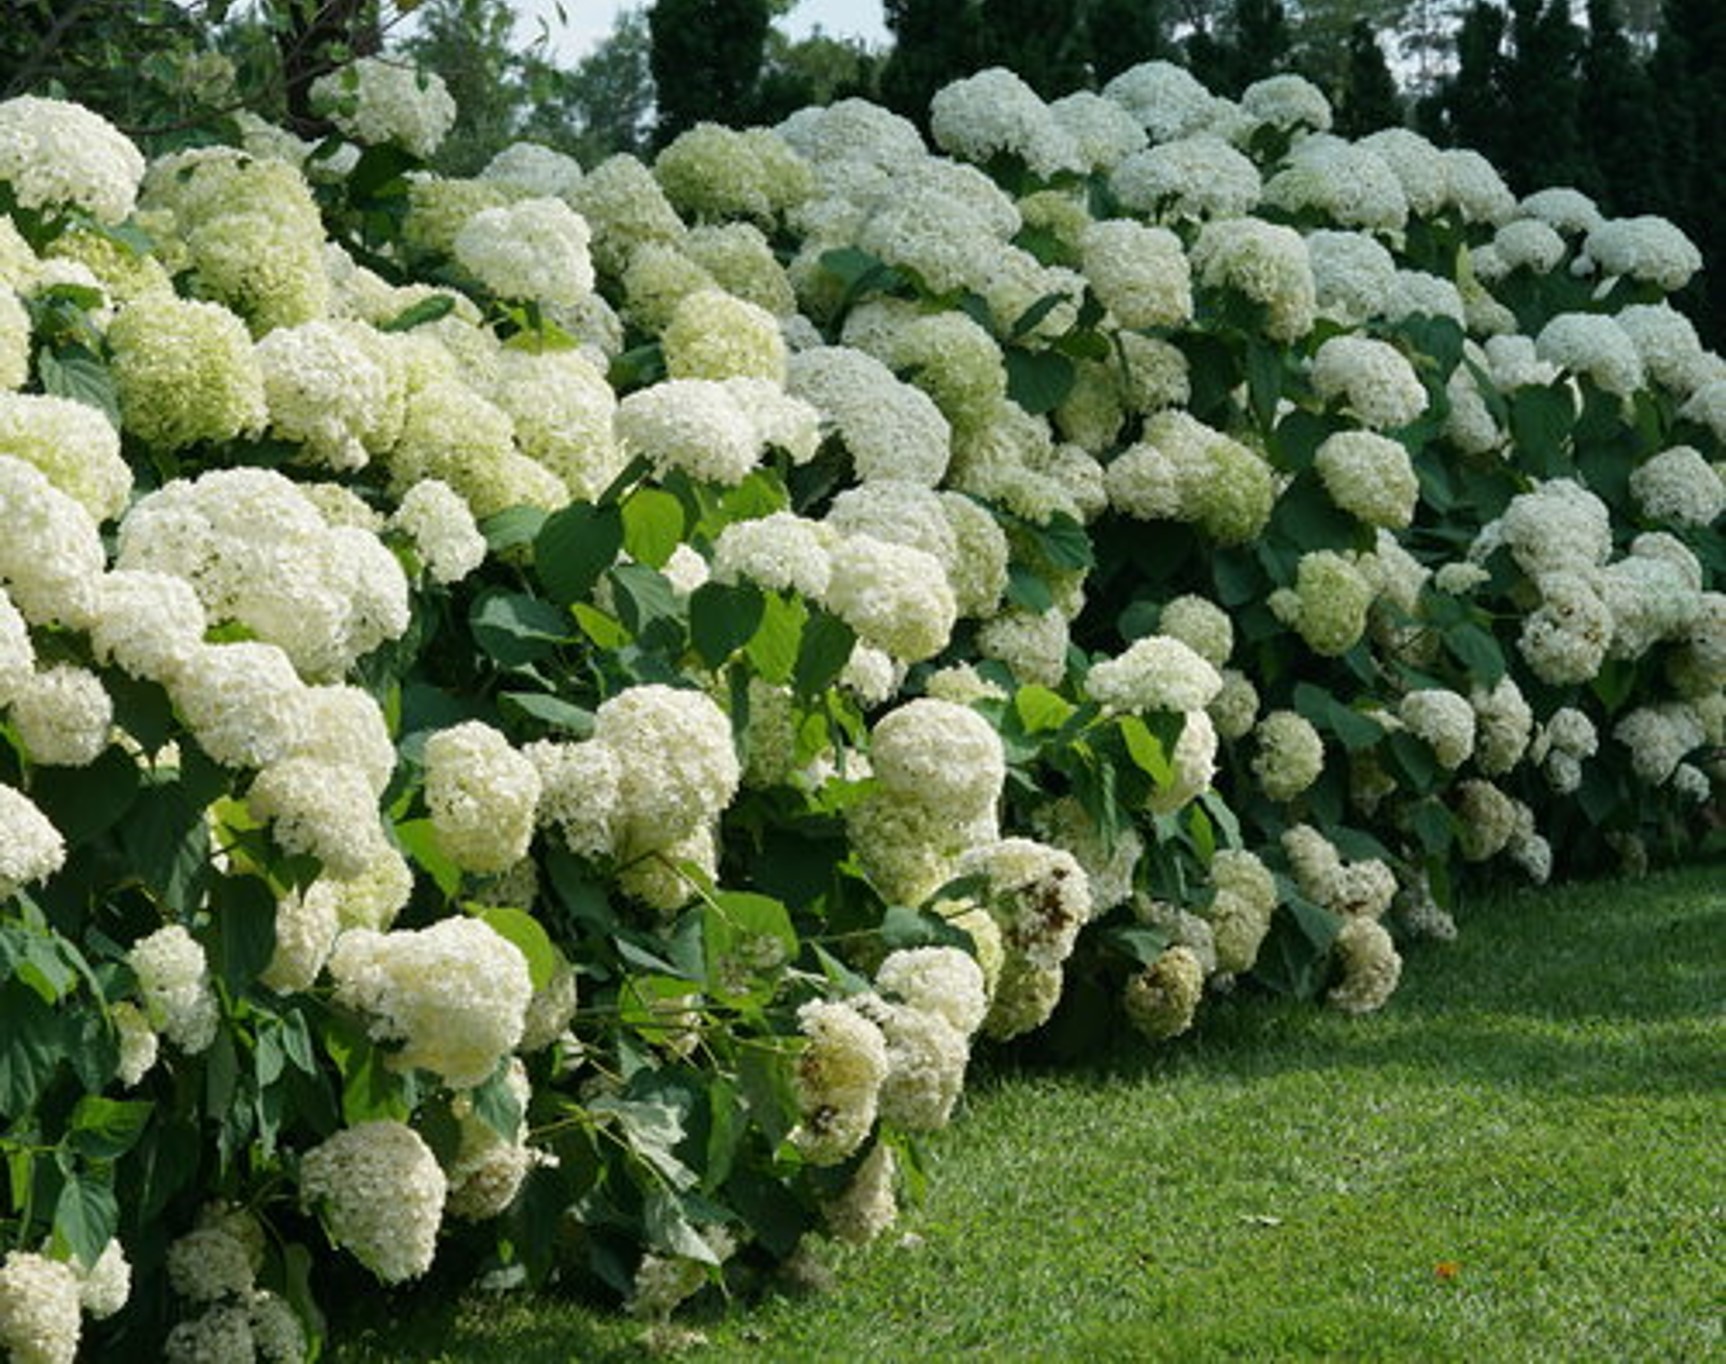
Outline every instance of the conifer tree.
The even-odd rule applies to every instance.
[[[1016,73],[1045,99],[1055,99],[1083,86],[1086,78],[1084,34],[1077,0],[980,0],[982,64],[1004,67]]]
[[[1587,13],[1589,33],[1583,54],[1579,112],[1590,163],[1582,188],[1609,207],[1641,205],[1644,212],[1669,204],[1671,193],[1665,172],[1665,140],[1647,70],[1637,57],[1622,24],[1618,0],[1589,0]]]
[[[1143,62],[1169,57],[1163,30],[1164,11],[1161,0],[1092,0],[1084,15],[1085,47],[1092,79],[1099,88],[1117,75]]]
[[[1384,54],[1370,23],[1363,19],[1356,22],[1349,36],[1348,62],[1336,116],[1336,130],[1343,136],[1357,138],[1381,129],[1400,125],[1403,120],[1402,101]]]
[[[880,95],[882,104],[926,129],[928,105],[934,93],[944,85],[976,69],[981,46],[979,13],[974,0],[884,0],[885,23],[894,37],[894,47],[881,72]]]
[[[1569,16],[1569,0],[1510,0],[1511,51],[1499,67],[1507,122],[1492,158],[1513,189],[1522,194],[1547,185],[1575,185],[1586,179],[1579,115],[1580,93],[1577,70],[1583,46],[1582,35]]]
[[[698,122],[707,121],[740,125],[751,121],[755,91],[762,66],[770,20],[767,0],[656,0],[648,14],[652,44],[650,65],[659,104],[655,138],[661,146]]]

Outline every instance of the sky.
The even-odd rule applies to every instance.
[[[542,19],[549,31],[553,55],[560,65],[572,65],[609,33],[616,15],[623,7],[646,7],[651,0],[560,0],[564,18],[558,17],[559,0],[511,0],[518,15],[518,32],[526,41],[536,36]],[[876,47],[885,44],[887,37],[880,0],[798,0],[780,26],[793,38],[805,37],[818,27],[828,36],[837,38],[858,37]]]

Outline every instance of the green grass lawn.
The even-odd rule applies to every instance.
[[[1360,1020],[1256,997],[1212,1002],[1194,1034],[1145,1054],[1124,1053],[1080,1072],[1019,1070],[974,1075],[960,1118],[932,1144],[929,1193],[879,1245],[828,1251],[834,1286],[689,1314],[708,1342],[687,1356],[704,1360],[1183,1360],[1230,1359],[1685,1361],[1721,1357],[1726,1281],[1720,1234],[1726,1199],[1726,865],[1718,862],[1633,883],[1567,887],[1465,908],[1457,943],[1419,945],[1408,956],[1401,989],[1384,1012]],[[338,1325],[339,1360],[549,1361],[642,1357],[641,1326],[578,1303],[503,1297],[437,1303],[424,1294],[395,1296]]]

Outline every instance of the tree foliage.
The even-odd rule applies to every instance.
[[[650,66],[657,95],[656,141],[662,145],[699,122],[739,123],[751,120],[771,22],[767,0],[656,0],[647,15],[652,40]]]

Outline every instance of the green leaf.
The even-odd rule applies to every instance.
[[[209,872],[210,837],[202,803],[189,799],[186,783],[167,774],[147,774],[140,798],[133,801],[117,827],[122,851],[131,869],[167,911],[178,917],[187,917],[198,907]]]
[[[53,1237],[56,1247],[71,1251],[85,1267],[93,1266],[117,1230],[119,1218],[118,1204],[112,1185],[111,1173],[104,1171],[75,1170],[68,1173],[56,1204],[53,1223]]]
[[[155,1107],[148,1101],[120,1101],[87,1094],[75,1105],[70,1119],[69,1144],[82,1155],[96,1160],[114,1160],[126,1154],[136,1145]]]
[[[818,694],[837,679],[851,657],[857,638],[855,630],[839,617],[824,609],[816,608],[811,611],[802,631],[792,681],[798,696],[809,697]]]
[[[522,1102],[510,1082],[510,1060],[506,1057],[488,1078],[469,1092],[474,1114],[500,1137],[512,1142],[517,1139],[524,1111]]]
[[[1277,347],[1249,338],[1246,353],[1246,367],[1249,397],[1254,416],[1261,431],[1269,431],[1275,419],[1277,406],[1281,396],[1283,365],[1282,352]]]
[[[1555,477],[1565,472],[1568,464],[1567,447],[1576,412],[1569,386],[1561,381],[1545,387],[1527,386],[1516,391],[1510,402],[1510,423],[1514,449],[1513,456],[1517,466],[1542,477]]]
[[[473,907],[473,916],[485,923],[495,932],[520,950],[526,962],[534,989],[543,990],[550,983],[558,968],[560,955],[541,924],[529,913],[522,909],[503,906]]]
[[[1052,411],[1067,399],[1076,378],[1076,370],[1072,361],[1060,353],[1052,351],[1031,351],[1015,345],[1004,348],[1008,397],[1031,415],[1041,415]]]
[[[455,897],[460,888],[462,874],[458,865],[444,853],[438,840],[435,827],[428,818],[398,823],[395,831],[398,840],[407,856],[430,876],[446,899]]]
[[[1455,830],[1455,819],[1445,805],[1435,797],[1429,797],[1413,804],[1408,815],[1410,826],[1428,854],[1442,858],[1449,853]]]
[[[808,616],[808,610],[798,598],[775,592],[766,594],[761,624],[746,646],[746,655],[764,681],[785,685],[791,681],[800,651],[802,631]]]
[[[618,618],[643,647],[662,649],[671,654],[681,654],[685,632],[684,608],[668,579],[658,571],[643,564],[620,564],[609,570]]]
[[[704,663],[711,669],[718,669],[754,636],[762,621],[766,606],[760,589],[749,583],[726,584],[710,581],[697,588],[689,598],[689,621],[691,642]]]
[[[1012,605],[1036,615],[1044,614],[1055,605],[1052,590],[1044,578],[1034,570],[1021,564],[1011,564],[1009,568],[1007,599]]]
[[[1157,929],[1142,926],[1133,925],[1110,928],[1102,934],[1104,942],[1140,966],[1148,967],[1154,964],[1172,942],[1169,935]]]
[[[689,1219],[675,1194],[662,1188],[654,1188],[644,1202],[644,1225],[648,1241],[651,1245],[682,1258],[713,1266],[719,1265],[719,1257]]]
[[[593,730],[594,716],[591,711],[546,693],[510,691],[499,694],[499,708],[506,714],[526,717],[579,739],[589,738]]]
[[[276,896],[267,883],[256,876],[223,877],[214,884],[209,897],[216,936],[211,964],[232,993],[239,994],[269,965],[276,947]]]
[[[0,1117],[18,1119],[30,1111],[65,1053],[64,1032],[59,1014],[35,992],[14,979],[0,986],[0,1016],[5,1019],[5,1044],[0,1046]]]
[[[1284,472],[1297,473],[1312,467],[1318,446],[1333,432],[1332,423],[1319,415],[1298,408],[1289,412],[1277,425],[1269,443],[1275,465]]]
[[[381,1119],[405,1121],[411,1116],[413,1106],[408,1079],[389,1068],[384,1053],[369,1040],[358,1026],[333,1019],[323,1034],[324,1047],[342,1077],[342,1115],[348,1126]]]
[[[888,906],[882,918],[879,933],[882,944],[888,951],[929,946],[949,946],[972,951],[972,941],[968,935],[939,914],[902,905]]]
[[[435,293],[416,302],[392,318],[378,325],[378,330],[387,333],[397,333],[409,331],[422,325],[436,321],[450,314],[456,306],[455,295],[447,293]]]
[[[1070,570],[1087,570],[1093,568],[1096,562],[1094,549],[1089,535],[1082,524],[1064,512],[1054,512],[1045,525],[1030,527],[1038,552],[1055,568]]]
[[[1071,300],[1071,295],[1065,291],[1047,294],[1026,308],[1014,322],[1009,332],[1008,340],[1016,341],[1036,328],[1057,307]]]
[[[521,505],[507,508],[481,521],[479,527],[491,553],[499,553],[532,544],[543,529],[549,515],[545,510],[536,506]]]
[[[1027,734],[1058,730],[1079,708],[1049,688],[1033,684],[1019,688],[1013,698],[1013,708]]]
[[[102,412],[117,430],[121,427],[121,413],[118,390],[112,374],[96,356],[80,347],[71,347],[58,354],[45,350],[37,356],[37,372],[44,391],[49,394],[78,402]]]
[[[587,599],[601,576],[614,562],[623,544],[624,530],[622,514],[617,506],[575,503],[549,516],[532,544],[535,570],[551,599],[562,607]]]
[[[674,1152],[685,1135],[683,1114],[671,1104],[660,1100],[639,1100],[606,1095],[595,1100],[588,1108],[594,1116],[608,1116],[614,1119],[633,1152],[657,1171],[674,1189],[685,1190],[695,1187],[699,1179]]]
[[[623,547],[637,561],[657,569],[663,567],[682,540],[685,529],[684,507],[675,495],[658,488],[643,487],[637,489],[622,503]]]
[[[520,667],[546,658],[571,637],[570,617],[556,606],[537,597],[493,589],[476,599],[470,612],[469,623],[475,641],[498,666],[505,668]]]
[[[1497,641],[1487,630],[1471,622],[1464,622],[1445,631],[1443,638],[1447,651],[1468,670],[1471,680],[1486,687],[1495,685],[1506,673],[1506,663],[1502,650]]]
[[[1159,788],[1174,784],[1176,774],[1170,757],[1184,727],[1185,717],[1177,714],[1160,713],[1149,717],[1131,715],[1120,717],[1117,723],[1129,755],[1136,766],[1152,778]]]

